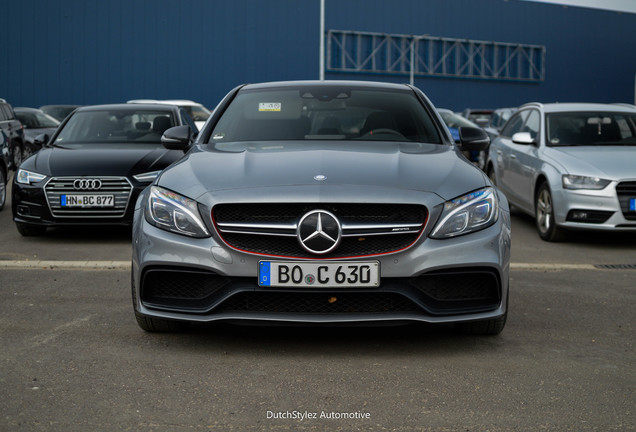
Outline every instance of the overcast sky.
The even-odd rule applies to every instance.
[[[550,3],[555,3],[574,6],[578,6],[620,11],[625,12],[636,13],[636,0],[527,0],[530,1],[536,1]]]

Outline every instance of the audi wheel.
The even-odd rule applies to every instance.
[[[555,219],[553,200],[549,186],[547,182],[543,182],[540,186],[535,199],[535,220],[538,233],[542,240],[547,241],[554,242],[563,240],[565,236],[563,229],[556,225]]]

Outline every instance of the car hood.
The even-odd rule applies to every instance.
[[[550,157],[557,163],[563,167],[566,173],[577,175],[593,176],[614,180],[631,178],[635,178],[636,174],[634,170],[636,166],[636,149],[632,146],[589,146],[585,147],[556,147],[550,148]]]
[[[21,168],[34,171],[49,176],[126,176],[163,169],[184,155],[182,151],[168,150],[159,144],[106,144],[102,145],[70,145],[63,147],[45,147],[22,163]]]
[[[376,190],[394,189],[432,192],[447,200],[486,186],[486,179],[482,172],[463,158],[451,146],[415,143],[369,142],[344,143],[340,141],[326,142],[287,142],[280,143],[270,142],[210,145],[212,149],[197,148],[158,179],[158,184],[195,199],[207,193],[245,189],[277,188],[303,186],[323,188],[329,187],[358,186],[347,190],[368,191],[370,187]]]

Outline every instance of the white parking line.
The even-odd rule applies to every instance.
[[[113,270],[128,271],[132,268],[130,261],[69,261],[47,260],[28,261],[24,260],[0,260],[0,270],[71,270],[102,271]],[[581,270],[609,270],[612,268],[604,268],[591,264],[541,263],[510,263],[511,270],[526,271],[558,271]]]
[[[130,261],[69,261],[47,260],[28,261],[22,260],[0,260],[0,270],[19,270],[23,269],[42,270],[83,270],[92,271],[115,270],[131,270],[131,265]]]

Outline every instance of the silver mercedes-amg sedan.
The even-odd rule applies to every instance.
[[[507,201],[483,172],[463,157],[461,151],[481,151],[488,145],[488,137],[481,129],[461,128],[457,145],[429,100],[415,86],[347,81],[304,81],[246,85],[235,88],[221,102],[193,143],[188,125],[168,129],[161,140],[167,148],[185,150],[184,158],[163,171],[136,202],[133,230],[132,291],[134,310],[139,326],[146,331],[175,331],[192,322],[224,321],[328,324],[417,322],[452,323],[469,333],[499,334],[504,327],[507,315],[510,245],[510,219]]]

